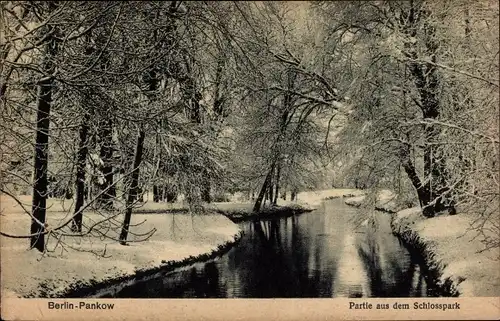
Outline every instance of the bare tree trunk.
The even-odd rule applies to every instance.
[[[221,88],[222,76],[224,65],[224,61],[222,57],[222,53],[220,52],[217,60],[217,64],[215,82],[214,102],[213,106],[214,114],[218,117],[224,117],[223,103],[224,101],[223,97],[221,95]]]
[[[272,204],[273,198],[273,190],[274,182],[273,178],[274,174],[274,169],[272,172],[270,181],[268,185],[268,199],[270,204]]]
[[[190,72],[192,63],[189,58],[185,57],[186,65],[188,72],[188,76],[185,76],[179,79],[181,84],[183,99],[185,101],[188,108],[189,117],[191,121],[197,124],[202,124],[202,109],[199,102],[201,101],[202,97],[201,93],[197,90],[195,80],[191,76]],[[206,202],[210,203],[210,194],[211,190],[210,177],[207,173],[201,171],[201,199]]]
[[[121,233],[119,238],[122,245],[126,245],[126,242],[128,234],[132,212],[132,205],[137,196],[139,189],[138,182],[139,184],[139,167],[142,160],[143,148],[145,137],[145,133],[142,123],[139,130],[134,158],[133,169],[129,191],[126,203],[126,211],[123,224]],[[149,91],[150,95],[154,93],[157,87],[158,81],[155,70],[151,70],[148,74]]]
[[[439,133],[439,129],[436,125],[430,124],[426,128],[426,144],[424,148],[424,176],[426,182],[422,192],[419,196],[424,198],[420,200],[424,208],[424,216],[431,217],[442,210],[447,209],[454,213],[454,204],[450,197],[445,194],[448,190],[446,179],[447,175],[443,156],[435,143],[438,141]],[[439,118],[439,102],[437,97],[438,83],[436,72],[431,66],[428,65],[425,76],[421,66],[413,64],[413,73],[416,79],[415,82],[420,93],[424,119],[433,120]]]
[[[100,169],[104,178],[104,182],[99,187],[101,191],[107,190],[100,195],[98,201],[99,206],[105,209],[113,209],[113,201],[116,196],[116,190],[113,184],[114,177],[113,164],[113,122],[112,117],[113,111],[112,107],[108,106],[101,110],[99,124],[100,129],[98,134],[100,142],[100,149],[99,156],[103,163]],[[111,62],[111,57],[110,53],[106,48],[106,36],[102,34],[96,38],[96,45],[102,52],[99,64],[103,70],[107,70]],[[106,30],[106,34],[111,32],[111,30]]]
[[[113,125],[111,119],[107,118],[109,119],[104,120],[104,125],[102,129],[100,157],[103,162],[103,167],[102,165],[101,171],[104,177],[104,183],[100,186],[101,190],[108,190],[100,196],[99,201],[100,206],[106,209],[111,209],[113,206],[113,200],[115,196],[115,190],[113,186],[113,181],[114,177],[113,173],[112,156],[113,151],[112,144],[112,127]]]
[[[262,202],[264,198],[270,184],[272,173],[273,173],[275,164],[273,163],[270,170],[267,174],[261,189],[259,193],[253,208],[253,212],[258,212],[262,206]]]
[[[291,193],[291,201],[295,201],[296,199],[297,193],[297,189],[294,187],[293,186]]]
[[[82,123],[79,132],[79,147],[77,155],[76,184],[76,199],[75,206],[74,215],[71,228],[73,232],[74,231],[81,232],[82,228],[82,220],[83,214],[81,208],[83,207],[85,195],[85,174],[86,160],[88,152],[88,145],[87,147],[88,139],[88,133],[89,129],[88,122],[88,118],[86,114],[82,119]]]
[[[174,203],[177,201],[178,193],[176,189],[171,187],[170,189],[166,187],[164,188],[165,192],[165,201],[167,202]]]
[[[281,163],[278,163],[276,172],[275,185],[275,190],[274,194],[273,205],[276,205],[279,195],[279,184],[281,172]]]
[[[400,149],[400,158],[403,167],[412,184],[416,189],[420,205],[423,209],[424,216],[432,215],[431,208],[425,207],[428,203],[430,198],[429,193],[425,186],[423,186],[421,181],[417,173],[414,165],[411,159],[410,153],[409,146],[403,144]]]
[[[167,187],[168,186],[164,185],[160,187],[161,199],[163,202],[167,202],[168,200],[167,191]]]
[[[160,197],[159,190],[157,185],[153,185],[153,200],[154,202],[158,202],[160,201]]]
[[[202,200],[205,202],[210,203],[211,201],[210,193],[211,189],[211,184],[210,179],[208,175],[202,175],[205,177],[203,181],[202,190]]]
[[[430,217],[447,208],[451,214],[455,212],[455,204],[452,198],[448,195],[449,189],[447,185],[447,176],[444,155],[436,148],[440,131],[436,125],[428,124],[425,129],[426,135],[426,143],[424,149],[424,178],[426,183],[423,186],[409,175],[414,175],[410,168],[404,168],[417,191],[424,215]],[[420,106],[424,119],[432,121],[438,119],[440,114],[439,88],[440,84],[439,76],[435,66],[429,63],[424,64],[413,62],[409,62],[409,68],[420,97]],[[424,19],[429,14],[425,10],[419,9],[413,6],[413,2],[410,2],[411,7],[409,13],[403,12],[403,17],[409,18],[404,32],[413,37],[416,35],[417,25],[418,21]],[[425,44],[426,50],[425,54],[429,56],[432,62],[436,63],[437,59],[436,55],[439,44],[435,39],[435,27],[423,21],[423,32],[427,35]],[[409,42],[405,44],[406,55],[413,60],[418,60],[417,52],[414,44]],[[409,162],[404,159],[403,164]]]
[[[47,181],[48,159],[48,147],[49,121],[51,102],[53,79],[41,81],[39,89],[37,120],[37,128],[35,148],[34,177],[33,197],[32,206],[32,214],[34,218],[31,223],[31,234],[41,233],[45,228],[35,221],[35,219],[44,224],[46,215]],[[41,235],[31,236],[30,243],[31,248],[35,248],[42,252],[44,249],[44,235],[40,234]]]
[[[131,180],[130,176],[127,175],[123,177],[122,182],[123,189],[122,194],[122,199],[126,201],[127,200],[128,192],[128,188],[129,188],[131,184]],[[128,158],[124,165],[122,165],[124,169],[128,168],[132,165],[129,159]],[[129,157],[127,154],[127,158]]]
[[[156,149],[158,152],[158,160],[159,158],[158,166],[158,172],[162,172],[162,171],[164,167],[163,163],[162,150],[161,142],[159,133],[157,133],[155,139]],[[154,202],[158,202],[160,201],[162,197],[161,190],[157,184],[153,184],[153,200]],[[163,122],[161,118],[158,122],[159,127],[163,129]]]
[[[34,178],[32,208],[32,217],[30,231],[31,236],[30,241],[30,248],[35,248],[41,252],[45,250],[45,238],[43,232],[45,228],[47,189],[48,184],[47,175],[48,170],[49,132],[50,121],[49,121],[52,98],[52,89],[54,85],[54,78],[45,76],[39,83],[37,109],[36,137],[34,155]],[[45,58],[44,70],[49,74],[53,72],[54,65],[52,60],[57,52],[57,40],[53,37],[49,42],[46,48],[47,55]]]
[[[137,196],[138,189],[139,173],[139,167],[142,159],[143,149],[143,145],[145,137],[145,131],[141,127],[137,141],[132,173],[131,182],[126,203],[126,209],[125,216],[120,236],[120,244],[126,245],[126,243],[132,212],[132,205]]]

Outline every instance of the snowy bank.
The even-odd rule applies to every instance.
[[[238,203],[234,204],[228,203],[230,204],[219,204],[210,206],[210,210],[225,216],[235,223],[238,223],[244,221],[256,219],[267,219],[277,217],[287,217],[311,211],[314,209],[304,207],[296,203],[273,205],[263,205],[258,212],[253,212],[253,203]]]
[[[377,192],[376,196],[368,194],[366,195],[357,195],[353,197],[350,197],[345,200],[345,204],[356,207],[366,206],[374,208],[378,210],[390,213],[395,213],[399,209],[397,202],[397,195],[393,192],[389,190],[381,190]]]
[[[35,250],[28,250],[28,240],[1,237],[1,265],[2,295],[22,297],[51,297],[66,296],[75,291],[133,277],[138,275],[191,263],[200,259],[207,259],[237,241],[241,232],[237,225],[220,214],[209,214],[194,216],[186,213],[176,214],[136,214],[132,215],[131,232],[138,234],[145,233],[154,228],[158,230],[146,241],[132,243],[128,246],[124,246],[113,240],[96,237],[64,237],[65,251],[59,246],[55,252],[49,252],[43,257]],[[4,214],[0,218],[2,230],[19,235],[26,234],[29,228],[29,216],[19,213]],[[49,226],[56,226],[67,218],[64,212],[49,212],[47,216]],[[85,213],[83,224],[102,219],[97,213]],[[46,246],[50,249],[54,247],[56,240],[51,238]],[[109,235],[117,239],[119,231],[108,231]],[[89,251],[102,253],[105,248],[105,257],[100,257]],[[124,218],[118,215],[116,222],[121,222]],[[129,240],[133,240],[134,236],[129,234]]]
[[[285,200],[279,198],[276,205],[262,204],[261,209],[257,212],[253,212],[254,201],[241,202],[215,202],[208,205],[207,209],[222,214],[236,222],[258,218],[259,219],[274,217],[284,217],[312,211],[318,208],[324,200],[346,197],[350,197],[362,194],[364,192],[354,189],[327,189],[329,190],[308,191],[298,193],[295,201]]]
[[[300,205],[309,208],[316,208],[320,206],[322,202],[329,199],[333,199],[345,197],[353,197],[365,194],[363,191],[355,189],[327,189],[325,190],[311,191],[307,191],[298,193],[296,202]]]
[[[392,215],[391,225],[394,233],[398,236],[423,258],[428,269],[429,275],[441,291],[434,295],[457,295],[466,297],[481,296],[496,297],[500,296],[500,271],[499,267],[500,249],[496,248],[491,250],[483,251],[483,245],[478,238],[474,238],[474,231],[468,231],[473,218],[464,213],[451,216],[440,216],[427,219],[423,216],[420,208],[416,207],[400,211]]]

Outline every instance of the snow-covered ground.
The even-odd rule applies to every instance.
[[[358,191],[358,195],[346,199],[345,202],[348,205],[359,207],[365,205],[372,207],[376,209],[388,212],[395,212],[399,209],[396,200],[398,195],[389,190],[381,190],[374,195],[364,195]],[[371,196],[374,199],[370,199]]]
[[[298,193],[295,201],[289,201],[290,194],[287,200],[278,198],[277,206],[291,206],[296,204],[308,209],[314,209],[320,206],[323,201],[327,199],[356,196],[364,194],[362,191],[354,189],[325,189],[327,190],[306,191]],[[245,201],[230,202],[218,203],[212,203],[210,207],[217,209],[227,211],[236,211],[238,210],[247,212],[251,212],[254,204],[254,201]]]
[[[210,210],[222,213],[236,221],[256,217],[263,217],[277,215],[287,215],[291,213],[301,213],[305,211],[311,211],[320,207],[322,202],[328,199],[347,197],[351,197],[356,195],[360,195],[364,192],[354,189],[329,189],[323,190],[300,192],[294,201],[278,199],[276,206],[266,203],[261,206],[259,213],[253,213],[254,201],[248,200],[240,200],[229,202],[213,202],[206,207]]]
[[[300,205],[307,207],[317,208],[324,200],[328,199],[346,197],[353,197],[358,196],[364,194],[364,192],[360,190],[354,189],[325,189],[327,190],[310,191],[302,192],[298,193],[296,202]]]
[[[500,248],[483,251],[484,247],[479,238],[475,238],[475,232],[469,230],[473,219],[470,215],[463,213],[452,216],[445,215],[427,219],[422,214],[419,207],[404,210],[394,214],[392,224],[394,231],[405,238],[409,239],[415,245],[424,247],[429,266],[436,269],[442,273],[439,281],[443,284],[447,278],[452,282],[462,297],[484,296],[500,297]]]
[[[154,228],[158,229],[148,241],[131,243],[127,246],[120,245],[117,241],[108,239],[103,240],[98,237],[63,237],[66,251],[61,251],[62,247],[58,246],[55,252],[48,253],[42,258],[37,250],[28,250],[29,240],[0,237],[2,295],[11,296],[39,296],[43,294],[53,296],[64,292],[77,283],[89,284],[134,275],[136,271],[156,268],[166,261],[176,261],[211,253],[220,246],[234,241],[240,232],[239,227],[221,214],[210,214],[195,216],[184,213],[175,214],[169,213],[158,213],[156,214],[136,214],[132,215],[131,232],[138,234],[145,233]],[[12,207],[9,211],[8,202],[2,202],[0,220],[0,227],[3,232],[19,235],[28,235],[30,223],[29,215],[21,213],[20,207]],[[63,209],[62,204],[56,204],[47,214],[48,226],[55,226],[68,218],[65,211],[52,211],[56,209]],[[99,214],[91,212],[84,215],[84,223],[103,219]],[[108,258],[99,257],[88,251],[102,252],[105,247]],[[115,228],[106,234],[117,239],[119,230]],[[50,250],[55,246],[56,239],[50,238],[47,245]],[[115,221],[118,225],[124,218],[119,215]],[[130,235],[128,240],[140,237]]]

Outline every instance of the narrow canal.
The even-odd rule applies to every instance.
[[[233,298],[348,297],[405,297],[426,296],[426,283],[420,272],[419,264],[392,233],[390,226],[390,214],[381,212],[363,213],[358,209],[345,205],[341,199],[325,201],[319,210],[291,217],[240,223],[245,234],[238,244],[221,257],[210,261],[175,270],[160,277],[136,283],[116,291],[112,296],[122,298]]]

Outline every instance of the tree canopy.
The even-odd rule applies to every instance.
[[[98,233],[126,244],[132,209],[151,193],[155,202],[173,202],[182,194],[193,214],[202,214],[204,205],[229,193],[241,192],[254,202],[255,212],[268,202],[275,205],[279,197],[295,196],[299,191],[336,187],[351,187],[375,191],[382,188],[396,191],[400,204],[421,206],[426,217],[464,212],[477,217],[475,229],[481,234],[487,247],[498,246],[498,237],[486,229],[498,231],[499,67],[498,3],[494,1],[409,1],[275,2],[192,2],[174,1],[108,2],[18,1],[1,3],[0,131],[1,137],[0,192],[15,199],[21,194],[33,195],[32,209],[24,208],[33,221],[29,233],[17,236],[1,230],[3,236],[30,238],[32,247],[44,251],[44,237]],[[75,203],[73,212],[62,225],[48,228],[45,222],[48,197],[65,198]],[[102,220],[90,225],[82,224],[82,215],[89,210],[102,212]],[[110,228],[121,235],[104,232]]]

